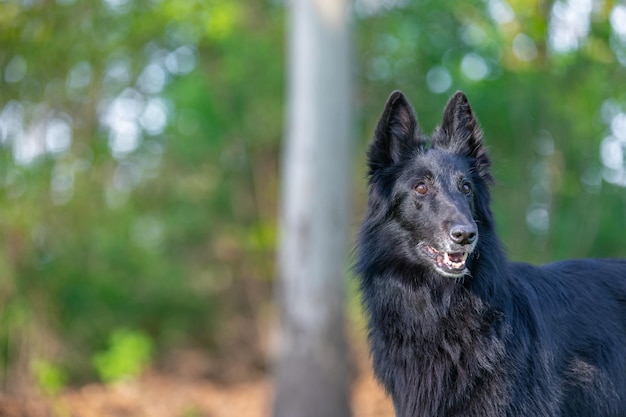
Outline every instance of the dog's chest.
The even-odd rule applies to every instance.
[[[374,370],[394,399],[397,409],[404,410],[402,415],[453,416],[457,410],[468,417],[468,409],[501,408],[505,402],[506,388],[502,382],[507,378],[494,378],[495,374],[503,370],[504,347],[497,335],[497,316],[478,300],[464,294],[443,291],[438,288],[395,294],[395,302],[388,303],[379,312],[383,317],[372,317],[370,338],[374,363]],[[484,398],[492,398],[492,404],[480,403]]]

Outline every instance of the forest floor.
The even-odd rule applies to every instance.
[[[272,384],[269,374],[257,373],[239,382],[225,384],[206,378],[185,374],[151,370],[135,380],[109,385],[91,383],[81,387],[68,388],[64,392],[53,397],[11,395],[0,393],[0,417],[267,417],[271,416]],[[355,356],[355,375],[351,389],[351,400],[353,417],[394,417],[390,401],[372,376],[370,363],[362,347],[358,347]]]

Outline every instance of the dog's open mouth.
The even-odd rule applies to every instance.
[[[437,268],[446,275],[457,276],[465,274],[466,270],[466,261],[468,257],[468,252],[455,252],[451,253],[438,250],[428,245],[424,245],[422,248],[423,252],[431,259],[435,262]]]

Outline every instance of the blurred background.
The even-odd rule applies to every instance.
[[[259,415],[266,403],[279,185],[279,164],[286,109],[286,1],[280,0],[0,0],[0,415],[130,415],[219,416],[221,404],[247,403],[235,415]],[[510,258],[538,263],[561,258],[626,256],[626,4],[609,0],[355,0],[352,6],[354,108],[353,239],[365,205],[365,149],[389,92],[401,88],[415,105],[423,131],[432,132],[451,93],[464,89],[483,127],[494,165],[493,209]],[[367,362],[355,282],[347,275],[353,356]],[[185,390],[182,404],[150,411],[155,401],[140,406],[141,398],[176,398],[173,389]]]

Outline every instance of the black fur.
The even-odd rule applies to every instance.
[[[375,373],[393,399],[397,417],[486,417],[499,416],[626,417],[626,260],[580,260],[555,263],[541,267],[507,261],[496,233],[489,205],[490,164],[479,125],[463,92],[453,95],[444,112],[442,125],[435,130],[431,140],[419,132],[414,110],[401,92],[394,92],[389,98],[368,153],[369,163],[369,204],[359,237],[357,267],[365,308],[369,316],[369,337]]]

